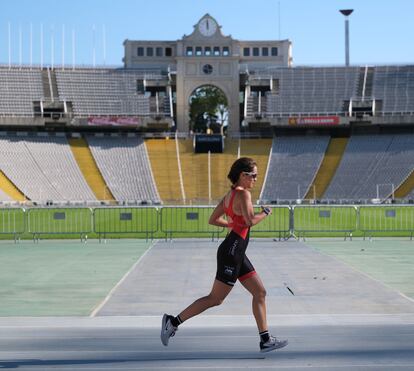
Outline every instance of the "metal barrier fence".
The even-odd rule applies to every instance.
[[[88,208],[33,208],[28,210],[27,215],[27,232],[32,234],[34,239],[38,240],[40,235],[50,234],[55,235],[61,234],[68,235],[79,234],[83,240],[87,234],[92,232],[92,209]]]
[[[396,205],[385,206],[379,205],[377,206],[361,206],[359,209],[359,219],[358,229],[364,233],[364,238],[368,232],[368,234],[376,232],[405,232],[410,233],[410,238],[412,239],[414,231],[414,206]]]
[[[215,236],[219,237],[224,230],[224,228],[213,226],[208,223],[209,218],[214,208],[209,206],[200,206],[188,207],[185,206],[181,207],[165,207],[161,208],[160,219],[160,230],[165,233],[166,238],[170,237],[171,239],[174,234],[186,234],[190,233],[197,234],[210,234],[214,240]]]
[[[145,234],[147,240],[149,238],[153,239],[154,235],[159,229],[158,220],[158,208],[142,207],[133,207],[127,208],[115,207],[107,208],[96,208],[93,212],[93,220],[94,232],[98,234],[100,240],[110,234],[134,234],[141,233]]]
[[[261,221],[262,222],[252,228],[251,233],[252,236],[259,235],[259,236],[264,233],[273,233],[278,234],[279,238],[291,236],[291,227],[292,223],[291,216],[291,208],[287,206],[275,206],[271,208],[273,213]],[[259,212],[261,208],[255,208],[255,212]]]
[[[294,223],[293,230],[298,237],[303,236],[307,233],[314,232],[344,233],[345,237],[353,232],[357,229],[357,207],[353,206],[293,206],[293,219]]]
[[[214,207],[208,206],[167,206],[165,207],[115,207],[83,208],[38,208],[24,209],[20,208],[0,209],[0,235],[13,235],[15,240],[24,234],[31,234],[35,241],[41,235],[80,235],[81,240],[91,233],[96,233],[99,238],[112,234],[145,234],[145,238],[182,236],[189,235],[209,235],[213,238],[225,235],[225,229],[207,224]],[[414,232],[414,206],[401,205],[373,206],[307,206],[272,206],[272,214],[252,229],[252,235],[264,235],[275,237],[299,237],[314,233],[338,235],[342,233],[351,237],[353,232],[358,232],[360,236],[384,231],[389,235],[410,234],[412,239]]]
[[[24,233],[26,229],[26,224],[25,211],[22,209],[0,209],[0,234],[8,234],[13,235],[15,240],[19,238],[20,235]]]

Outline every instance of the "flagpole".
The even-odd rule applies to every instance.
[[[9,69],[11,69],[11,25],[9,21],[8,24],[8,46],[9,62]]]

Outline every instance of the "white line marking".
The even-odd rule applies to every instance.
[[[136,267],[146,255],[155,245],[158,241],[159,240],[154,240],[149,247],[139,258],[136,262],[130,269],[121,279],[112,289],[106,297],[92,312],[89,317],[93,318],[102,308],[110,299],[119,286],[125,281],[128,276]]]
[[[10,329],[16,330],[21,329],[42,329],[46,328],[55,330],[68,328],[72,329],[77,328],[94,330],[103,329],[110,329],[114,327],[120,328],[137,329],[146,329],[159,328],[160,316],[147,315],[149,316],[98,316],[93,318],[87,317],[0,317],[0,338],[2,338],[2,334],[1,330]],[[354,325],[358,326],[387,325],[405,325],[410,326],[414,325],[414,312],[408,313],[387,313],[383,314],[379,313],[366,313],[334,314],[324,313],[307,315],[303,314],[268,315],[269,326],[285,327],[322,326],[345,326]],[[191,328],[234,327],[255,328],[256,326],[250,315],[200,315],[187,324],[186,327]]]

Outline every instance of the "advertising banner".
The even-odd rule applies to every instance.
[[[294,125],[315,126],[330,126],[339,125],[340,123],[340,117],[338,116],[310,116],[308,117],[290,117],[289,120],[289,125]]]
[[[89,117],[88,118],[88,125],[93,126],[137,126],[143,123],[140,118],[136,117],[109,116],[91,116]]]

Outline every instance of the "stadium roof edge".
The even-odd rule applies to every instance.
[[[270,65],[261,67],[261,69],[270,69],[303,68],[326,68],[330,67],[335,68],[348,67],[346,68],[374,67],[390,67],[413,66],[414,62],[410,63],[376,64],[369,63],[353,64],[346,66],[343,64],[302,64],[287,66]],[[148,68],[142,68],[130,67],[126,68],[122,65],[98,65],[94,66],[90,65],[74,65],[76,66],[68,65],[54,65],[53,70],[80,70],[84,69],[95,70],[134,70],[141,71],[145,70],[150,71],[159,71],[161,68],[156,68],[152,69]],[[24,65],[14,64],[9,66],[8,64],[0,64],[0,69],[37,69],[52,68],[52,65]]]

